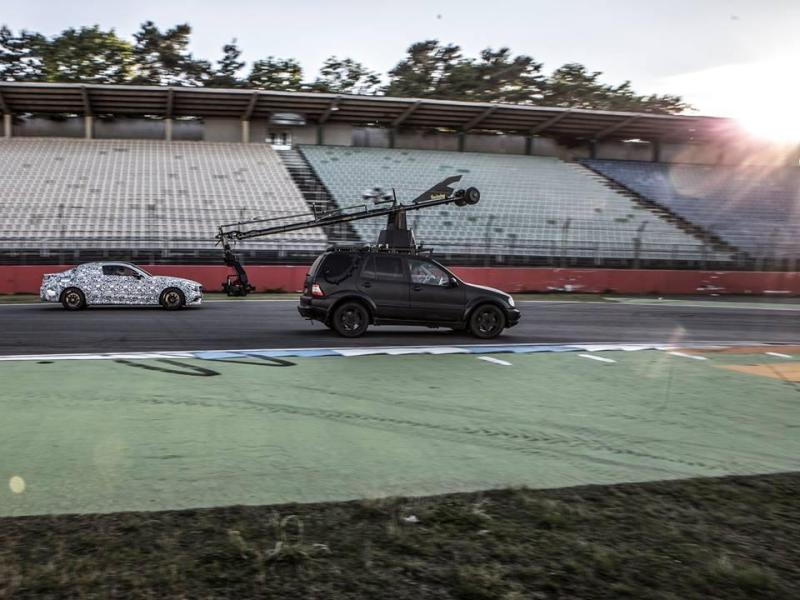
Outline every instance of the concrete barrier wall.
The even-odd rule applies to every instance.
[[[453,271],[465,281],[497,288],[510,292],[553,292],[647,294],[738,294],[800,296],[800,272],[747,272],[597,269],[507,268],[454,267]],[[301,290],[307,266],[255,265],[247,267],[251,283],[260,291],[275,290],[294,292]],[[69,266],[0,266],[0,294],[38,293],[43,274],[67,270]],[[150,273],[185,277],[200,282],[207,291],[219,291],[229,271],[224,265],[142,265]]]

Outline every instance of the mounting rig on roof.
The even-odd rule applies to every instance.
[[[363,193],[364,200],[372,200],[374,207],[364,203],[318,214],[303,213],[267,219],[257,219],[229,224],[220,225],[216,236],[217,242],[223,246],[225,264],[236,271],[236,275],[229,275],[222,287],[229,296],[243,296],[255,289],[250,284],[245,270],[231,248],[236,242],[261,237],[383,216],[388,216],[386,228],[380,232],[377,243],[377,249],[400,252],[415,253],[421,250],[416,243],[413,231],[407,228],[406,213],[420,209],[454,203],[458,206],[473,205],[480,201],[480,192],[476,187],[454,190],[451,185],[461,180],[461,175],[446,178],[417,197],[409,204],[398,203],[395,192],[387,192],[378,187]]]

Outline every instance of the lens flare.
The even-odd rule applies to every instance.
[[[12,492],[16,494],[20,494],[24,492],[26,487],[25,481],[22,477],[18,476],[12,476],[9,481],[9,486]]]

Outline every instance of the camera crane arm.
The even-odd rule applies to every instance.
[[[476,188],[453,190],[452,184],[461,180],[461,174],[444,179],[407,204],[398,203],[394,194],[381,193],[377,188],[363,196],[372,199],[376,206],[372,208],[366,204],[350,206],[314,215],[303,213],[266,219],[257,219],[220,225],[216,237],[217,243],[223,246],[225,264],[235,269],[237,277],[230,276],[223,286],[228,295],[245,295],[252,290],[245,271],[231,248],[236,242],[250,239],[384,216],[388,217],[387,228],[381,234],[378,243],[413,251],[414,245],[413,232],[407,229],[405,216],[407,212],[454,203],[458,206],[478,204],[480,193]]]

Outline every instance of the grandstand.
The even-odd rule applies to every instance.
[[[719,166],[650,163],[634,161],[586,160],[586,164],[596,171],[686,219],[697,224],[757,259],[782,260],[793,260],[800,255],[800,169],[795,167]]]
[[[710,248],[706,241],[689,234],[651,210],[612,190],[580,165],[549,157],[344,147],[302,146],[301,151],[340,206],[355,203],[364,190],[377,185],[395,189],[399,200],[410,201],[433,183],[453,174],[462,175],[461,187],[474,186],[481,190],[483,200],[476,206],[465,210],[447,206],[435,211],[416,213],[410,220],[419,241],[432,246],[441,254],[495,254],[526,257],[584,259],[629,259],[638,253],[644,259],[656,260],[725,262],[731,259],[730,254]],[[383,223],[375,221],[354,222],[355,230],[366,241],[376,240]]]
[[[723,155],[748,157],[734,121],[712,117],[665,115],[378,96],[179,87],[0,82],[0,110],[3,114],[0,144],[0,261],[6,264],[76,262],[108,257],[146,262],[218,262],[213,240],[219,224],[339,208],[362,203],[362,192],[375,186],[395,188],[401,201],[411,200],[427,187],[455,173],[464,176],[460,185],[478,187],[483,195],[479,205],[461,209],[451,206],[414,214],[408,221],[420,240],[452,264],[751,269],[794,269],[800,256],[799,171],[796,167],[771,168],[717,165]],[[383,224],[380,218],[246,241],[237,250],[251,262],[304,264],[329,243],[374,243]],[[699,164],[661,163],[688,157]],[[783,164],[797,163],[788,154]]]
[[[265,145],[130,140],[96,141],[39,138],[0,140],[0,248],[10,250],[47,249],[208,249],[213,247],[218,224],[255,218],[274,218],[308,211],[308,207],[274,150]],[[324,248],[327,239],[320,229],[314,229],[252,242],[254,249],[317,250]]]

